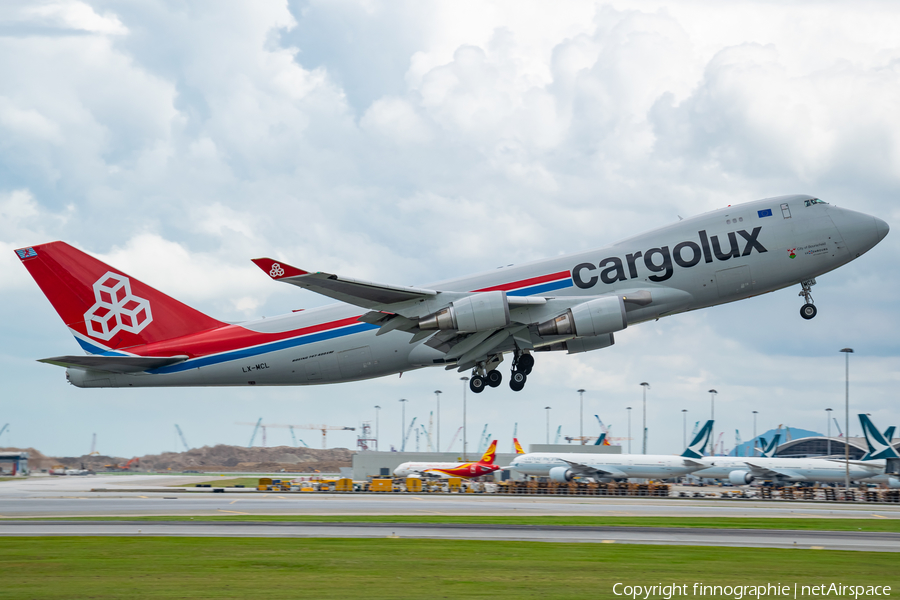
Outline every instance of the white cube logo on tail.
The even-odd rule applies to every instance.
[[[279,263],[273,263],[269,272],[270,277],[275,278],[283,276],[286,273]]]
[[[93,284],[95,303],[84,315],[87,331],[90,336],[107,341],[121,330],[133,333],[139,333],[153,320],[149,301],[131,294],[129,278],[110,272],[108,272]]]

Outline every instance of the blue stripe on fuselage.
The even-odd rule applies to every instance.
[[[126,354],[113,351],[94,345],[84,340],[77,336],[73,336],[82,348],[82,349],[90,354],[112,356],[129,356]]]
[[[173,373],[230,361],[244,359],[254,356],[345,336],[380,328],[378,326],[365,323],[360,324],[278,341],[253,347],[243,348],[214,355],[195,359],[167,367],[146,371],[153,374],[162,374]]]
[[[539,294],[551,291],[572,287],[573,283],[571,278],[566,278],[566,279],[540,284],[533,286],[507,292],[507,295],[514,296],[526,296],[534,294]]]

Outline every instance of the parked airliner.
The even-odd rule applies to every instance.
[[[443,478],[452,477],[459,477],[468,479],[485,475],[501,469],[495,462],[497,441],[494,440],[478,462],[407,462],[400,465],[393,470],[394,477],[401,477],[429,475],[435,475]]]
[[[745,485],[757,481],[769,481],[781,483],[814,483],[841,483],[845,481],[848,473],[850,481],[868,481],[888,483],[892,487],[900,487],[897,475],[886,474],[886,466],[892,463],[888,459],[900,458],[897,452],[876,428],[865,414],[860,414],[859,418],[867,441],[869,452],[862,460],[845,461],[839,458],[749,457],[705,457],[699,461],[708,466],[690,474],[698,478],[727,480],[736,485]],[[888,469],[896,473],[897,462]]]
[[[503,377],[498,365],[511,354],[510,388],[521,391],[535,364],[535,354],[544,351],[580,353],[613,346],[615,334],[633,325],[661,317],[735,301],[799,284],[805,302],[799,311],[806,320],[816,316],[811,290],[817,278],[861,256],[885,237],[890,227],[881,219],[828,204],[812,196],[798,195],[764,199],[718,209],[594,250],[492,270],[480,274],[419,287],[384,285],[324,272],[310,272],[267,257],[253,260],[272,280],[292,284],[338,300],[339,304],[235,324],[225,323],[193,309],[126,274],[60,241],[15,250],[19,257],[87,355],[65,355],[41,360],[67,368],[68,381],[79,387],[310,385],[369,379],[429,366],[472,372],[469,385],[473,392],[500,385]]]
[[[702,454],[711,436],[713,421],[709,419],[680,456],[671,455],[609,454],[551,452],[530,453],[515,457],[509,466],[524,475],[550,477],[553,481],[566,482],[580,477],[589,478],[599,481],[615,479],[637,478],[650,479],[666,479],[680,477],[691,473],[703,467]]]

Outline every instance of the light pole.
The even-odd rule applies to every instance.
[[[399,401],[401,404],[402,413],[401,420],[401,452],[405,451],[405,403],[408,401],[405,399],[400,399]]]
[[[839,351],[845,353],[845,433],[844,437],[845,451],[845,488],[849,489],[850,478],[849,477],[849,354],[854,353],[853,348],[844,348]]]
[[[687,449],[686,438],[686,415],[688,411],[687,409],[682,409],[683,417],[683,447]]]
[[[641,385],[643,389],[643,438],[642,453],[646,455],[647,453],[647,436],[646,413],[646,391],[650,388],[650,384],[646,382],[642,382]]]
[[[437,420],[436,443],[436,451],[440,453],[440,429],[441,431],[440,422],[440,394],[442,394],[442,390],[437,390],[433,393],[435,393],[437,401]]]
[[[710,420],[713,421],[710,434],[711,442],[711,455],[715,457],[715,449],[716,439],[714,435],[714,401],[716,396],[718,392],[714,389],[710,389],[709,392],[711,395],[711,413]]]
[[[469,377],[464,376],[459,379],[463,382],[463,461],[466,461],[467,441],[466,434],[467,430],[466,425],[466,398],[467,382],[469,381]]]
[[[376,451],[379,450],[379,412],[381,408],[378,404],[374,407],[376,411],[376,430],[375,434],[376,438],[375,437],[376,445]]]
[[[583,395],[585,391],[584,389],[578,389],[577,392],[579,393],[580,401],[580,408],[579,412],[580,418],[580,424],[579,431],[580,443],[584,446],[583,425]]]
[[[632,439],[631,432],[631,413],[632,407],[628,406],[630,407],[626,407],[628,418],[628,451],[630,455],[632,452],[632,448],[631,443]]]
[[[758,411],[752,411],[753,417],[753,443],[752,441],[753,447],[753,452],[752,456],[756,457],[756,448],[757,426],[757,417]]]
[[[827,430],[827,456],[831,456],[831,442],[830,427],[831,417],[830,413],[832,412],[832,408],[826,408]]]
[[[547,406],[545,407],[546,413],[546,444],[550,445],[549,444],[549,418],[551,406]]]

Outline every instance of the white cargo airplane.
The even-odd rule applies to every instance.
[[[705,479],[717,479],[729,481],[735,485],[746,485],[756,481],[771,481],[781,483],[814,483],[840,483],[845,481],[847,474],[847,462],[839,458],[747,457],[728,457],[716,456],[699,459],[708,467],[692,472],[693,476]],[[849,461],[849,477],[851,481],[883,482],[892,487],[900,487],[896,474],[899,461],[890,460],[900,458],[896,451],[877,430],[865,414],[858,415],[870,450],[861,460]]]
[[[420,287],[383,285],[322,272],[308,272],[268,258],[253,261],[270,277],[337,299],[339,304],[236,324],[224,323],[195,310],[64,243],[56,242],[15,250],[87,355],[58,356],[41,361],[65,367],[69,382],[78,387],[305,385],[363,380],[430,366],[473,372],[469,384],[473,392],[500,385],[503,376],[497,368],[506,353],[512,353],[511,389],[521,391],[534,365],[534,353],[542,351],[586,352],[612,346],[615,333],[635,324],[678,313],[735,301],[799,284],[805,301],[800,314],[810,320],[817,312],[809,291],[816,278],[853,260],[876,245],[889,232],[888,224],[877,218],[827,204],[811,196],[799,195],[765,199],[719,209],[595,250],[498,269],[476,275]]]
[[[582,477],[598,481],[633,478],[650,479],[666,479],[684,476],[704,467],[702,454],[711,436],[713,421],[709,419],[680,456],[670,455],[608,454],[547,452],[537,453],[530,453],[515,457],[510,464],[511,468],[527,476],[542,476],[561,483]]]

